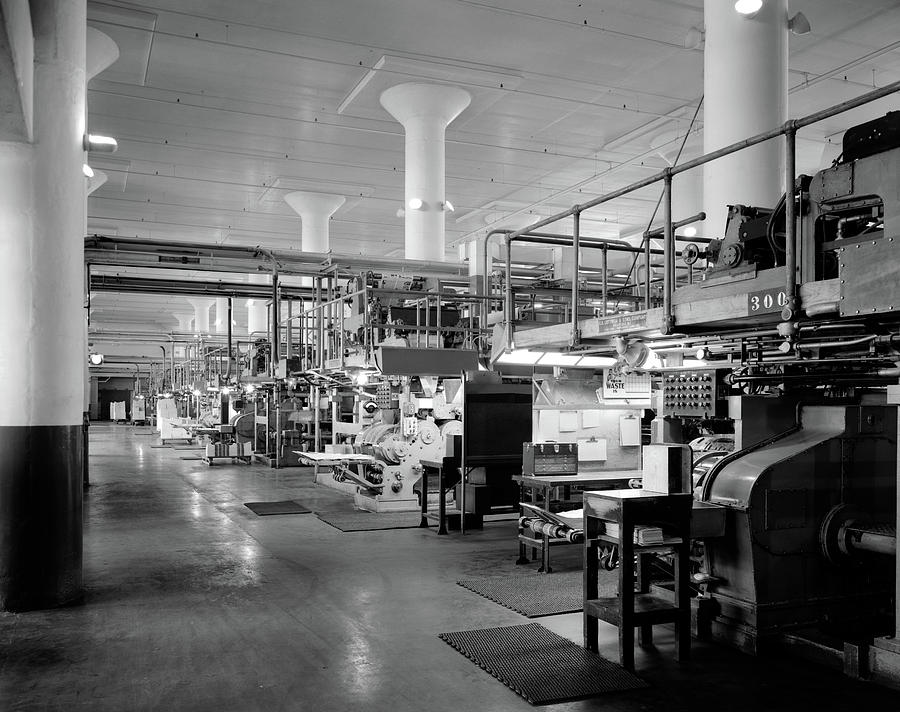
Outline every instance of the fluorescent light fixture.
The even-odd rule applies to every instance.
[[[442,203],[444,211],[453,212],[455,209],[453,205],[449,200],[445,200],[443,204]]]
[[[536,302],[532,305],[534,309],[542,309],[544,306],[544,304],[540,302]]]
[[[113,152],[117,150],[118,145],[115,138],[107,136],[92,134],[87,134],[83,140],[83,146],[85,151],[106,152]]]
[[[692,225],[690,225],[683,229],[683,235],[686,237],[695,237],[697,234],[697,228]]]
[[[89,358],[89,362],[93,365],[101,365],[104,361],[104,355],[97,353],[91,353],[88,358]]]
[[[83,173],[85,177],[90,178],[94,177],[94,172],[92,168],[86,163],[84,163],[82,169]]]
[[[763,4],[763,0],[737,0],[734,4],[735,11],[746,16],[752,15],[759,11]]]
[[[542,355],[539,360],[537,365],[546,366],[572,367],[579,363],[582,357],[578,355],[567,354],[554,352],[547,352]]]
[[[585,356],[580,359],[579,367],[606,368],[613,367],[619,360],[613,357],[601,356]]]
[[[534,352],[522,349],[523,350],[515,350],[511,352],[502,354],[497,360],[498,363],[514,365],[534,365],[544,354],[541,352]]]
[[[418,198],[413,198],[408,201],[408,208],[412,210],[419,210],[423,209],[424,204],[422,200]]]

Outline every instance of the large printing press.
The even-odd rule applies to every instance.
[[[657,302],[649,288],[633,312],[548,325],[509,321],[497,332],[510,348],[525,354],[576,346],[584,353],[616,353],[625,371],[653,374],[653,442],[690,443],[693,453],[692,488],[696,504],[721,510],[722,524],[693,541],[694,630],[754,653],[778,642],[851,673],[897,686],[900,681],[900,599],[896,539],[898,515],[898,410],[900,391],[900,112],[847,130],[840,159],[813,176],[800,176],[777,206],[730,206],[723,238],[681,247],[681,257],[689,275],[679,281],[675,265],[666,263],[665,292]],[[537,511],[530,515],[539,530],[570,537],[582,524]]]

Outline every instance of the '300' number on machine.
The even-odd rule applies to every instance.
[[[777,312],[780,312],[787,303],[787,296],[783,289],[774,288],[774,289],[763,290],[752,292],[748,294],[748,315]]]

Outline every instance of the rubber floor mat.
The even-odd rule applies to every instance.
[[[583,573],[579,571],[544,574],[523,574],[485,577],[459,580],[457,584],[484,597],[519,613],[529,618],[575,612],[583,610]],[[601,596],[617,594],[617,572],[612,572],[601,572],[599,583]]]
[[[439,637],[533,705],[551,704],[591,697],[607,693],[646,688],[646,683],[620,666],[552,632],[537,623],[530,623],[525,625],[446,633],[440,633]]]
[[[318,518],[328,524],[344,532],[373,531],[380,530],[417,528],[421,520],[421,513],[414,512],[377,513],[356,511],[352,512],[316,512]]]
[[[244,503],[244,505],[259,516],[295,514],[311,513],[311,510],[305,507],[293,500],[287,500],[283,501],[255,502]]]

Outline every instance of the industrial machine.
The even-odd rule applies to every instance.
[[[358,422],[361,426],[353,440],[353,452],[373,457],[373,463],[363,465],[361,474],[346,466],[336,466],[332,474],[322,476],[323,484],[347,483],[354,492],[357,507],[370,511],[414,511],[420,508],[420,498],[429,494],[413,490],[423,475],[421,461],[439,462],[446,452],[448,439],[462,433],[461,410],[452,398],[459,392],[459,379],[396,376],[380,378],[371,384],[375,391],[366,398],[359,398]]]
[[[630,371],[654,374],[655,440],[691,442],[694,453],[694,494],[702,505],[725,510],[725,532],[696,543],[694,581],[701,604],[694,611],[715,638],[754,653],[777,644],[831,659],[848,673],[900,687],[900,577],[897,564],[898,410],[900,403],[900,111],[847,130],[841,157],[823,171],[789,180],[787,194],[774,206],[731,205],[722,238],[681,247],[682,271],[675,270],[674,241],[665,244],[665,280],[641,285],[644,308],[587,320],[572,312],[570,323],[520,325],[507,317],[503,337],[517,349],[576,351],[597,354],[616,353]],[[848,104],[785,125],[783,132],[791,139],[796,128],[853,107]],[[789,170],[793,163],[793,141],[785,141]],[[761,136],[746,140],[746,146],[766,140]],[[507,285],[507,305],[513,304],[511,285]]]

